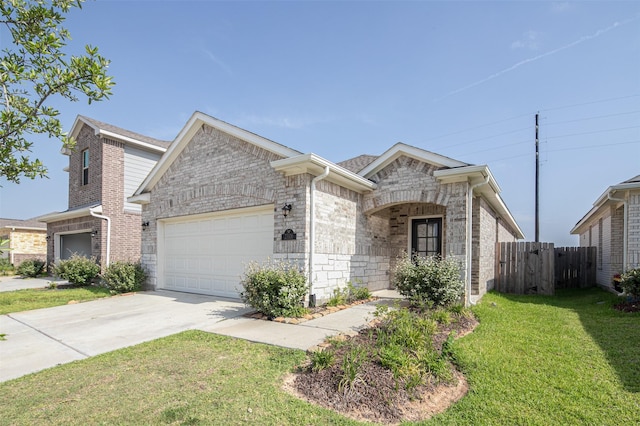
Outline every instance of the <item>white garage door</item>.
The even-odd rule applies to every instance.
[[[273,254],[274,224],[273,206],[263,209],[241,210],[208,217],[188,218],[175,222],[164,222],[161,226],[163,230],[160,234],[159,242],[160,272],[162,277],[159,283],[161,288],[172,290],[238,298],[241,290],[240,280],[248,263],[253,260],[264,261]]]

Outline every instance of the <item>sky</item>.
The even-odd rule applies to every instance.
[[[539,113],[539,202],[540,240],[562,246],[578,246],[578,238],[568,233],[607,188],[640,174],[640,1],[598,1],[574,2],[530,1],[154,1],[95,0],[68,14],[65,24],[73,39],[66,48],[69,53],[80,53],[86,44],[98,47],[101,54],[112,61],[108,70],[116,84],[109,100],[88,105],[85,100],[73,103],[54,98],[50,105],[58,109],[63,126],[68,132],[78,114],[159,139],[173,140],[195,111],[200,111],[304,153],[314,153],[335,163],[362,154],[380,155],[398,141],[475,165],[488,165],[502,191],[501,196],[529,241],[535,240],[535,114]],[[49,169],[48,179],[22,179],[19,185],[0,180],[0,218],[25,219],[68,208],[68,157],[60,155],[61,142],[34,134],[32,157],[41,159]],[[9,47],[6,31],[0,31],[1,48]]]

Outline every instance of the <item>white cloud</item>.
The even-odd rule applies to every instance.
[[[540,34],[535,31],[531,30],[524,33],[522,38],[513,42],[511,45],[511,49],[518,49],[539,50],[539,38]]]

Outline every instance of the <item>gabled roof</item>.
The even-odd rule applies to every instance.
[[[570,232],[570,234],[580,234],[585,226],[590,220],[592,218],[600,213],[605,206],[620,203],[620,196],[615,193],[630,190],[640,190],[640,175],[638,175],[622,182],[616,185],[613,185],[607,188],[598,199],[594,202],[592,207],[583,218],[581,218]]]
[[[142,200],[139,196],[144,193],[149,191],[155,185],[181,153],[202,126],[206,125],[214,128],[271,152],[286,158],[301,155],[300,152],[220,120],[198,111],[196,111],[191,117],[176,138],[167,151],[146,178],[130,200],[132,202],[137,199]]]
[[[70,132],[70,136],[77,138],[79,132],[84,125],[91,127],[97,136],[104,137],[117,140],[130,145],[149,150],[161,153],[165,152],[172,142],[160,140],[143,135],[84,116],[78,115]]]
[[[22,229],[25,230],[39,230],[46,231],[46,223],[33,219],[24,220],[18,219],[10,219],[0,218],[0,228]]]
[[[379,157],[378,156],[370,155],[365,154],[346,160],[336,163],[340,166],[355,173],[357,173],[370,164]]]
[[[441,155],[399,142],[377,158],[364,168],[357,173],[367,179],[400,157],[405,156],[442,167],[451,168],[469,166],[469,164]]]

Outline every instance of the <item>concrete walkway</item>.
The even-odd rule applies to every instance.
[[[383,303],[388,298],[356,306],[297,325],[253,319],[242,315],[251,311],[241,301],[193,294],[164,291],[154,291],[114,297],[76,304],[10,314],[0,316],[0,334],[5,334],[5,340],[0,341],[0,381],[5,381],[55,366],[185,331],[195,329],[272,345],[305,350],[321,343],[329,336],[356,332],[363,327],[372,319],[376,303]],[[393,298],[394,292],[382,295]]]
[[[19,276],[0,276],[0,292],[20,290],[25,289],[44,288],[49,286],[51,282],[58,284],[66,284],[69,282],[55,277],[33,278],[23,278]]]

